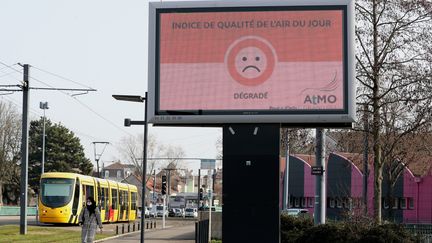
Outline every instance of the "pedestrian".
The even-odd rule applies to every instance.
[[[97,229],[97,227],[99,227],[101,232],[102,232],[102,224],[101,219],[100,212],[93,197],[89,196],[86,201],[86,206],[81,212],[79,218],[79,224],[82,225],[82,233],[81,237],[82,239],[82,243],[90,243],[94,241],[94,239]]]

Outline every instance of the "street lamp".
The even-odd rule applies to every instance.
[[[96,163],[97,169],[97,176],[98,178],[102,178],[99,165],[99,161],[106,147],[109,143],[110,142],[92,142],[94,146],[94,155]],[[102,152],[98,154],[96,151],[96,146],[97,144],[101,144],[104,145]]]
[[[145,97],[133,95],[112,95],[113,98],[117,100],[133,102],[139,102],[144,103],[145,107],[144,114],[144,121],[133,121],[129,119],[124,120],[124,126],[139,125],[144,125],[144,136],[143,149],[142,172],[142,196],[141,219],[141,235],[140,242],[143,243],[144,241],[144,234],[145,212],[145,205],[146,185],[145,181],[147,162],[147,134],[148,130],[147,123],[147,91]]]
[[[48,102],[40,102],[40,109],[42,109],[44,114],[43,115],[43,126],[42,143],[42,155],[41,170],[41,174],[45,173],[44,172],[45,154],[45,118],[46,120],[45,111],[47,109],[49,109],[48,104]]]

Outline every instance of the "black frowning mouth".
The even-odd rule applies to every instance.
[[[249,65],[247,66],[241,71],[244,72],[249,68],[251,68],[257,70],[259,73],[260,71],[261,70],[257,67],[252,65]]]

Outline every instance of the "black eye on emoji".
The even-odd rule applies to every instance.
[[[254,60],[259,61],[260,59],[260,57],[258,56],[254,58],[256,59]]]
[[[242,59],[243,61],[247,61],[247,57],[243,57]]]

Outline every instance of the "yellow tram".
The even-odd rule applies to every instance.
[[[85,206],[86,198],[92,195],[100,209],[102,222],[134,221],[137,216],[137,187],[133,185],[73,173],[53,172],[49,173],[44,173],[41,178],[39,203],[39,220],[43,223],[56,223],[77,224],[79,215],[81,211]]]

